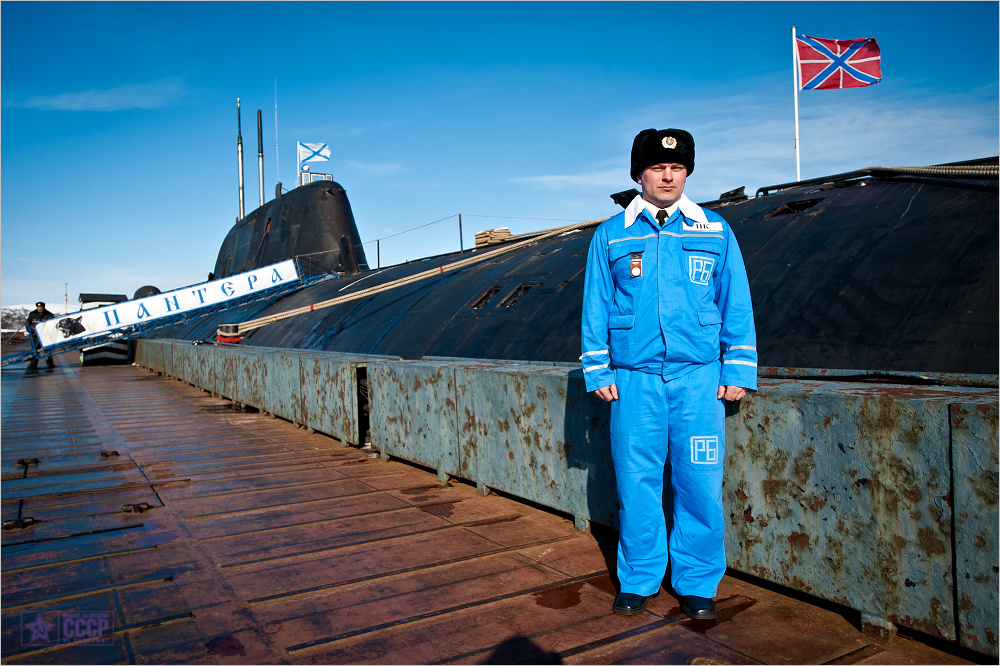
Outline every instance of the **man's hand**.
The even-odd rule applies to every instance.
[[[618,399],[617,385],[612,383],[612,385],[600,388],[592,392],[600,399],[606,402],[610,402]]]
[[[746,395],[747,391],[745,388],[734,386],[723,386],[719,385],[717,393],[717,399],[724,399],[728,401],[737,401],[741,399]]]

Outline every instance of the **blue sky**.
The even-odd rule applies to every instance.
[[[242,98],[247,213],[258,206],[256,110],[262,110],[265,194],[269,201],[279,178],[289,189],[296,179],[295,141],[330,143],[333,158],[312,168],[331,175],[347,190],[370,263],[375,266],[377,238],[382,266],[459,249],[456,213],[462,213],[466,249],[478,230],[506,225],[515,233],[608,216],[619,210],[607,195],[633,186],[628,177],[631,140],[641,128],[681,127],[693,133],[697,147],[696,167],[686,191],[697,202],[742,185],[748,190],[795,179],[791,25],[812,36],[843,39],[876,36],[882,51],[883,82],[863,89],[803,92],[800,97],[802,177],[809,178],[875,165],[923,165],[998,155],[998,2],[965,2],[323,3],[319,2],[57,3],[4,1],[0,6],[2,86],[0,305],[45,301],[62,305],[67,283],[71,311],[81,291],[128,294],[148,283],[167,290],[203,281],[214,266],[219,246],[238,215],[235,99]],[[446,221],[400,235],[393,235],[448,216]]]

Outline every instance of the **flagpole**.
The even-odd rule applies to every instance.
[[[280,195],[280,192],[277,188],[280,188],[280,170],[278,134],[278,116],[277,93],[276,75],[274,79],[275,91],[274,95],[275,99],[274,113],[275,119],[275,138],[276,172],[276,177],[278,184],[276,188],[276,197]]]
[[[798,52],[796,40],[796,27],[792,25],[793,73],[793,90],[794,102],[795,124],[795,145],[796,167],[796,181],[801,181],[800,160],[799,123],[799,73]]]

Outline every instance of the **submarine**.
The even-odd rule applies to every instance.
[[[849,369],[875,373],[997,374],[998,363],[998,258],[997,161],[996,157],[927,167],[877,167],[763,188],[751,197],[740,188],[701,205],[719,213],[729,222],[740,244],[751,287],[762,367]],[[214,340],[218,327],[261,319],[377,287],[389,287],[374,295],[280,319],[242,335],[242,345],[397,356],[407,359],[435,356],[575,363],[580,350],[580,322],[586,254],[598,220],[554,234],[523,234],[516,239],[486,240],[478,247],[375,270],[369,268],[346,192],[336,181],[313,180],[278,197],[237,222],[225,238],[211,277],[216,279],[294,258],[305,277],[336,276],[279,298],[166,327],[156,336],[187,340]],[[509,252],[422,280],[400,284],[415,275],[483,255],[487,250],[520,244]],[[624,207],[634,191],[612,195]]]

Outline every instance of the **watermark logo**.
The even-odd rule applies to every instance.
[[[695,464],[717,464],[719,461],[719,438],[716,436],[695,436],[691,438],[691,462]]]
[[[85,612],[69,611],[22,611],[20,615],[21,623],[21,645],[25,647],[39,647],[70,644],[101,645],[112,645],[114,641],[114,614],[110,611]]]

